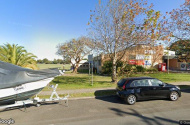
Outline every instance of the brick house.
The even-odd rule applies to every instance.
[[[117,53],[118,58],[121,58],[121,62],[122,61],[128,64],[137,65],[141,65],[147,68],[153,66],[157,68],[157,66],[158,64],[163,62],[163,58],[164,50],[163,45],[154,46],[148,45],[144,45],[140,44],[138,45],[137,45],[127,49],[127,51],[121,51]],[[109,61],[110,59],[108,54],[101,54],[98,56],[94,57],[93,62],[94,62],[94,66],[97,70],[97,73],[101,73],[102,71],[102,67],[105,61]],[[121,55],[123,56],[120,56]]]

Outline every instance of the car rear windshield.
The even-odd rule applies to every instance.
[[[116,84],[119,86],[123,86],[126,80],[127,79],[122,79]]]

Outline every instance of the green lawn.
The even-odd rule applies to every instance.
[[[62,89],[66,90],[71,89],[82,89],[95,88],[99,88],[114,87],[117,85],[112,83],[111,82],[111,77],[109,76],[104,76],[94,75],[93,80],[93,87],[91,84],[91,76],[90,76],[87,74],[75,74],[69,73],[62,76],[60,76],[54,79],[51,83],[52,84],[59,84],[59,85],[58,89]],[[164,82],[170,83],[175,82],[186,81],[190,81],[190,74],[186,73],[187,74],[177,73],[169,73],[171,74],[163,73],[157,73],[153,74],[136,74],[131,77],[144,76],[148,76],[160,79],[161,80]],[[121,77],[118,78],[118,79],[119,80]]]
[[[51,83],[52,84],[59,84],[59,90],[60,88],[67,89],[79,89],[96,88],[113,87],[115,87],[115,84],[111,83],[111,81],[110,77],[108,77],[96,75],[93,76],[93,86],[91,80],[91,76],[90,76],[87,74],[73,74],[69,73],[71,74],[67,74],[63,76],[56,77]]]
[[[164,82],[169,83],[175,82],[186,81],[190,81],[190,74],[188,73],[168,73],[170,74],[164,73],[155,73],[153,74],[137,74],[133,75],[133,77],[144,76],[148,76],[159,79]]]
[[[58,68],[63,69],[63,65],[64,67],[64,69],[70,69],[70,64],[63,64],[65,65],[61,64],[37,64],[38,68],[41,69],[54,68]]]

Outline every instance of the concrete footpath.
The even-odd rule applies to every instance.
[[[115,90],[116,87],[110,87],[106,88],[98,88],[86,89],[82,89],[68,90],[63,90],[65,89],[61,90],[57,90],[57,93],[60,94],[66,94],[81,93],[92,93],[96,91],[103,90]],[[190,81],[186,81],[184,82],[174,82],[170,84],[177,85],[190,85]],[[38,94],[40,95],[51,95],[52,91],[52,89],[49,89],[49,91],[43,91]]]

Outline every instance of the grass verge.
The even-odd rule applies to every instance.
[[[91,81],[92,79],[92,77],[87,74],[75,74],[69,73],[67,72],[64,76],[60,76],[55,78],[55,79],[50,83],[54,85],[57,84],[59,85],[58,90],[64,90],[83,89],[100,88],[116,87],[116,84],[111,83],[111,78],[110,76],[106,76],[94,75],[93,78],[93,86]],[[163,73],[156,73],[152,74],[134,74],[130,77],[137,77],[148,76],[159,79],[160,80],[166,83],[182,82],[186,81],[190,81],[190,74],[186,73],[169,73],[171,74]],[[117,78],[119,79],[118,80],[122,78],[121,76]],[[45,90],[47,90],[46,87]],[[124,75],[123,77],[125,77]]]
[[[161,72],[157,72],[159,73],[145,74],[135,74],[131,75],[134,77],[147,76],[148,76],[159,79],[160,80],[167,83],[177,82],[190,81],[190,74],[188,73],[169,73],[169,74]]]

